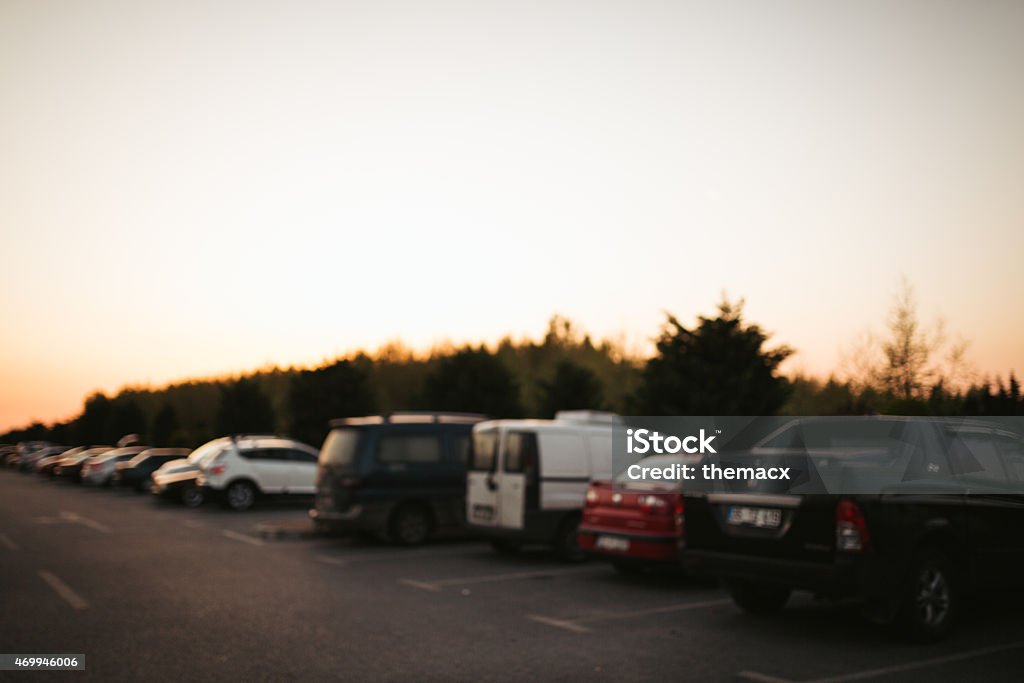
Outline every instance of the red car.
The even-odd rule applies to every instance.
[[[678,566],[685,535],[683,499],[679,482],[631,481],[623,476],[613,481],[593,481],[589,487],[578,535],[578,546],[588,555],[610,561],[616,569],[625,572],[633,572],[651,566]],[[679,457],[655,456],[644,460],[664,466],[683,462]]]

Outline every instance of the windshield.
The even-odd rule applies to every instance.
[[[351,428],[333,429],[327,436],[320,452],[319,461],[321,465],[348,466],[354,462],[362,436],[362,430]]]
[[[195,465],[201,465],[215,457],[225,448],[225,442],[218,440],[213,442],[209,442],[201,446],[187,456],[188,461]]]

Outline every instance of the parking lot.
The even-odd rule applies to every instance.
[[[565,564],[540,551],[498,557],[486,544],[470,541],[439,543],[409,550],[372,542],[316,538],[309,533],[305,505],[264,505],[244,515],[208,505],[194,511],[155,502],[151,496],[82,487],[0,471],[0,653],[85,653],[87,670],[83,673],[0,673],[4,680],[85,678],[89,680],[277,680],[283,678],[416,681],[443,680],[715,680],[790,681],[1019,679],[1024,647],[1024,627],[1016,604],[980,607],[952,639],[930,647],[910,646],[859,619],[855,610],[798,596],[780,618],[762,620],[742,614],[717,586],[672,575],[621,576],[602,563]]]

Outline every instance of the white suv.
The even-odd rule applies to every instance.
[[[276,436],[241,435],[215,440],[222,444],[219,451],[201,462],[197,484],[207,494],[221,497],[230,508],[241,511],[252,507],[258,495],[301,495],[310,496],[314,494],[317,469],[318,450],[306,444],[294,440]]]

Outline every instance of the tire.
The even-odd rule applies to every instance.
[[[138,483],[135,487],[135,491],[140,494],[145,493],[149,491],[152,484],[152,480],[149,476]]]
[[[184,506],[188,508],[196,508],[202,505],[205,498],[202,490],[193,486],[184,489],[181,494],[181,501]]]
[[[401,545],[408,546],[420,545],[428,539],[431,533],[432,521],[428,511],[422,505],[406,504],[398,508],[392,515],[389,525],[389,533],[391,540]]]
[[[521,545],[517,542],[505,539],[495,539],[490,541],[491,547],[497,554],[506,556],[518,554],[521,549]]]
[[[791,593],[791,588],[747,582],[734,582],[729,585],[730,594],[735,604],[747,613],[758,615],[771,615],[779,613],[784,607]]]
[[[246,481],[236,481],[229,485],[225,491],[225,501],[228,507],[233,510],[239,512],[248,510],[255,504],[256,496],[256,491],[253,485]]]
[[[960,608],[959,591],[952,563],[946,554],[937,550],[927,549],[917,554],[901,588],[899,617],[898,624],[903,634],[912,641],[923,643],[938,641],[948,635],[954,627]]]
[[[563,561],[576,563],[584,561],[586,557],[584,553],[578,544],[577,536],[578,538],[579,518],[569,518],[564,521],[560,527],[555,540],[555,554]]]

